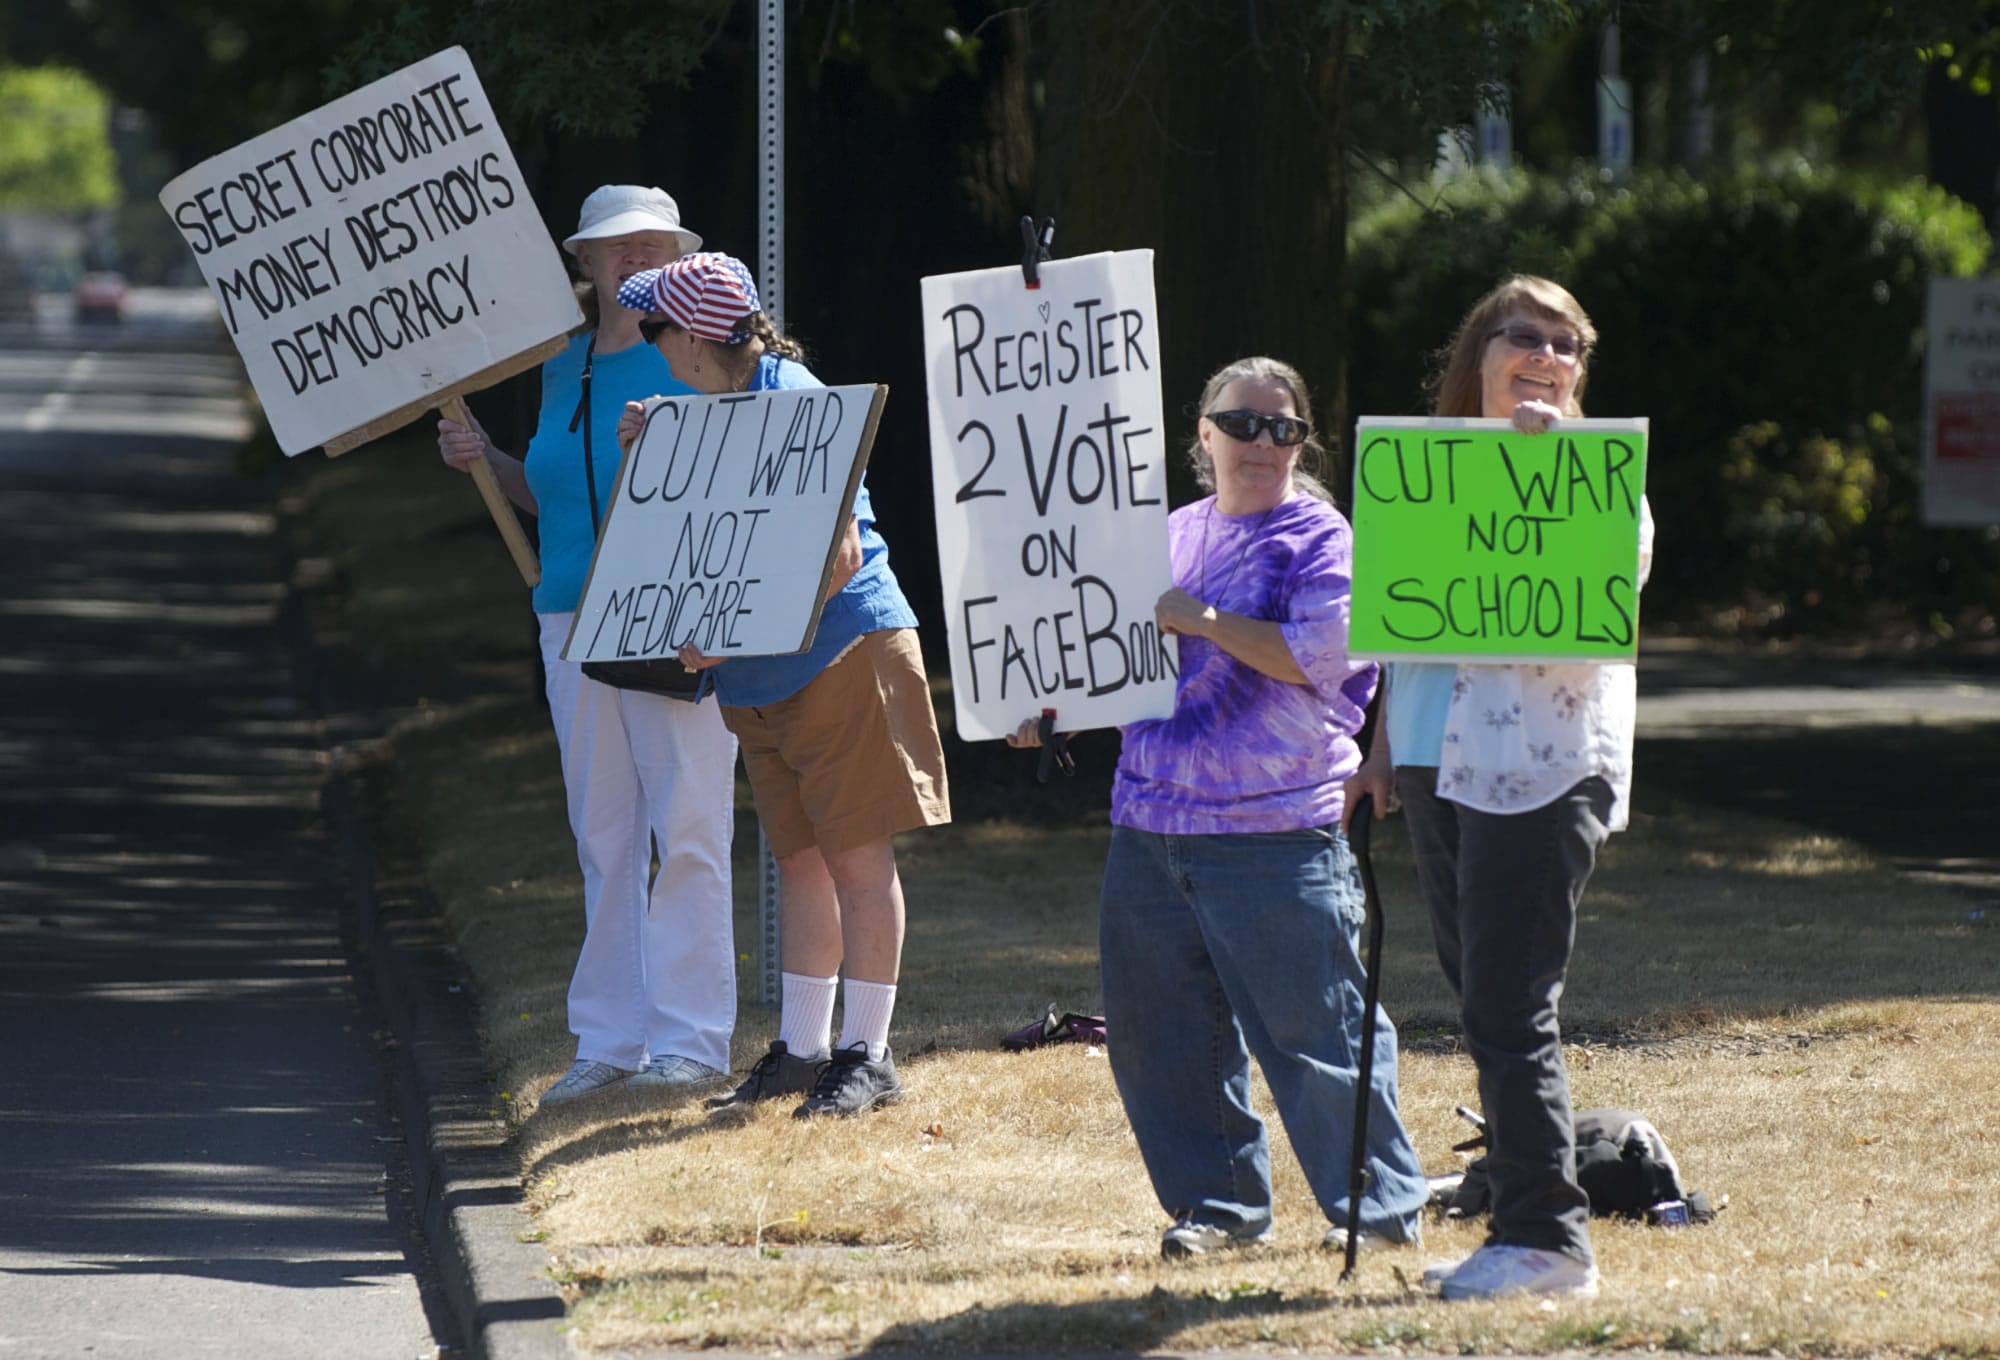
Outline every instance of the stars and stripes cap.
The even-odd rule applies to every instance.
[[[661,268],[637,272],[620,285],[617,295],[619,304],[632,310],[663,314],[677,327],[717,343],[740,344],[749,336],[744,321],[762,309],[755,280],[744,262],[720,252],[701,252],[682,257]]]

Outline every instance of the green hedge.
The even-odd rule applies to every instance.
[[[1646,175],[1618,188],[1589,177],[1469,176],[1445,186],[1433,211],[1407,200],[1383,204],[1350,229],[1350,399],[1356,415],[1424,410],[1423,380],[1449,331],[1472,300],[1509,272],[1543,273],[1569,286],[1601,330],[1584,404],[1592,414],[1651,418],[1650,496],[1659,526],[1659,557],[1645,604],[1651,621],[1711,626],[1732,621],[1780,631],[1859,632],[1914,618],[1943,633],[1986,618],[2000,599],[2000,533],[1922,528],[1918,497],[1923,305],[1927,278],[1978,273],[1991,243],[1975,211],[1940,190],[1803,168],[1701,180],[1678,174]]]

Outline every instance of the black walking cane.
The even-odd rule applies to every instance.
[[[1361,1040],[1350,1167],[1348,1227],[1344,1267],[1339,1279],[1343,1284],[1354,1277],[1360,1231],[1360,1208],[1366,1182],[1366,1148],[1376,1024],[1380,986],[1380,957],[1383,927],[1383,917],[1370,855],[1370,837],[1374,811],[1372,796],[1364,795],[1356,801],[1349,822],[1347,834],[1363,886],[1368,933],[1364,1003],[1364,1022]]]

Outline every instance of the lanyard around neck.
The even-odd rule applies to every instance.
[[[584,364],[580,378],[580,400],[568,428],[571,433],[577,432],[580,422],[583,436],[583,460],[587,491],[587,499],[592,525],[594,541],[599,532],[599,515],[596,496],[591,431],[591,392],[595,337],[594,331],[587,345]]]

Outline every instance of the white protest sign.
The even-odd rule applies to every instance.
[[[198,259],[279,443],[288,455],[322,444],[335,453],[408,422],[453,393],[479,389],[541,361],[581,319],[568,278],[465,51],[454,46],[201,163],[168,184],[159,197]]]
[[[1167,534],[1167,481],[1151,251],[1139,250],[1044,262],[1038,268],[1040,287],[1029,289],[1019,266],[925,278],[922,282],[934,493],[958,732],[965,740],[1001,738],[1047,707],[1056,710],[1056,730],[1066,732],[1170,716],[1174,702],[1178,649],[1154,624],[1153,604],[1172,584]]]
[[[1982,526],[2000,524],[2000,279],[1931,279],[1927,296],[1927,340],[1923,418],[1923,517],[1926,524],[1944,526]]]
[[[563,657],[578,662],[670,657],[688,640],[710,657],[798,653],[810,646],[835,560],[871,450],[887,387],[860,385],[661,399],[651,405],[640,437],[624,457]]]

